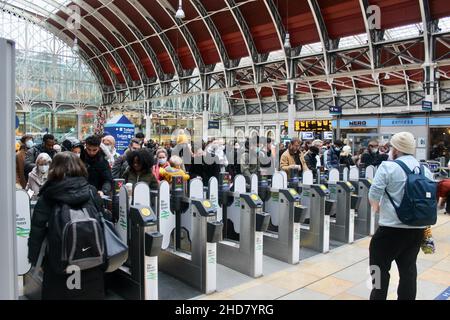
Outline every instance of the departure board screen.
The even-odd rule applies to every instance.
[[[332,131],[332,129],[331,120],[295,120],[294,125],[294,130],[299,132],[306,131],[321,132],[328,131]],[[284,125],[287,129],[289,123],[285,120]]]

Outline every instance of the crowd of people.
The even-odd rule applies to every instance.
[[[109,135],[100,136],[94,135],[88,137],[83,141],[74,138],[66,139],[59,145],[52,134],[45,134],[41,144],[34,144],[33,136],[25,135],[20,139],[16,156],[16,186],[29,192],[37,201],[34,211],[29,241],[29,259],[32,265],[36,265],[47,228],[57,213],[57,205],[63,203],[72,206],[91,201],[101,203],[101,196],[111,196],[113,179],[124,179],[126,184],[147,183],[151,189],[157,189],[161,180],[171,182],[174,176],[182,176],[184,181],[200,177],[206,184],[212,176],[218,178],[221,172],[227,172],[233,177],[241,173],[250,185],[251,174],[270,175],[276,170],[283,170],[289,175],[295,172],[300,176],[302,172],[310,170],[316,175],[319,167],[323,170],[354,166],[365,167],[372,165],[379,168],[369,195],[374,208],[388,213],[380,222],[380,230],[390,230],[389,239],[397,242],[406,231],[390,231],[395,228],[402,230],[403,226],[382,196],[383,190],[389,189],[395,201],[399,202],[403,182],[390,183],[389,176],[402,173],[390,160],[388,165],[385,160],[406,159],[411,167],[419,164],[414,158],[415,148],[414,139],[411,134],[395,135],[391,140],[392,144],[381,144],[374,140],[369,142],[367,149],[352,155],[352,147],[348,140],[323,141],[319,140],[303,141],[296,137],[276,146],[270,138],[253,137],[243,142],[233,139],[216,138],[200,145],[193,144],[181,130],[175,141],[162,145],[152,140],[147,141],[141,132],[130,140],[128,147],[121,155],[117,152],[115,138]],[[55,258],[51,254],[43,261],[44,277],[42,296],[46,299],[102,299],[104,295],[103,270],[99,267],[83,271],[83,291],[70,291],[65,285],[68,276],[55,273],[52,266]],[[385,299],[388,282],[388,265],[393,260],[399,261],[395,254],[386,256],[381,252],[388,249],[379,240],[380,235],[378,230],[371,243],[371,262],[382,265],[382,288],[372,290],[371,299]],[[401,273],[408,273],[407,268],[413,268],[421,240],[422,231],[414,229],[411,233],[414,239],[402,241],[400,250],[409,250],[407,256],[400,262],[404,264]],[[408,281],[402,286],[403,298],[415,297],[414,274],[407,274]],[[98,195],[93,199],[88,195],[92,192]],[[443,206],[444,200],[438,203]]]
[[[121,155],[117,152],[115,139],[112,135],[91,136],[82,141],[75,138],[68,138],[59,145],[53,135],[45,134],[40,144],[35,144],[32,135],[24,135],[18,143],[16,157],[16,187],[27,190],[35,199],[39,194],[39,190],[48,178],[48,171],[54,157],[58,152],[65,151],[71,152],[81,159],[87,170],[89,183],[97,189],[100,195],[110,195],[113,179],[125,179],[126,183],[147,182],[152,189],[157,189],[159,181],[166,180],[170,182],[175,175],[182,175],[185,181],[194,178],[200,178],[207,182],[211,177],[219,177],[220,172],[227,172],[233,177],[242,173],[249,183],[252,174],[271,175],[276,170],[284,170],[289,176],[294,168],[300,175],[303,171],[312,170],[315,176],[318,168],[328,169],[355,166],[364,167],[371,165],[378,166],[389,157],[389,144],[379,145],[378,141],[370,141],[366,149],[362,149],[356,154],[352,154],[352,148],[348,140],[323,141],[319,140],[302,141],[297,137],[276,146],[270,137],[253,137],[242,142],[235,139],[216,138],[200,145],[191,142],[181,129],[175,141],[160,144],[152,139],[146,141],[144,133],[138,133],[130,141],[127,149]]]

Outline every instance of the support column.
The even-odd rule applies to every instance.
[[[287,81],[288,95],[288,137],[292,139],[295,135],[295,127],[294,127],[296,111],[295,98],[295,92],[296,84],[294,80],[289,80]]]
[[[16,214],[15,179],[15,155],[14,153],[15,133],[15,47],[14,42],[3,39],[0,39],[0,64],[3,70],[0,74],[0,116],[0,131],[2,139],[0,146],[0,160],[2,164],[0,171],[0,179],[3,185],[0,195],[0,202],[2,206],[0,213],[0,278],[0,300],[12,300],[18,298],[17,265]]]
[[[202,95],[203,112],[202,117],[202,140],[207,143],[208,137],[208,131],[209,111],[209,95],[207,92],[203,92]]]
[[[77,137],[81,142],[82,138],[81,133],[82,129],[81,122],[82,122],[84,110],[82,111],[78,111],[77,114]]]
[[[144,108],[145,127],[146,127],[145,133],[145,137],[149,140],[151,139],[152,113],[151,107],[151,103],[147,101],[146,100],[144,107]]]

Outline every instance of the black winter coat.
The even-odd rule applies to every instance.
[[[32,265],[36,265],[42,244],[47,235],[47,224],[55,213],[56,204],[65,203],[71,206],[78,206],[83,204],[90,200],[90,194],[89,190],[90,188],[95,196],[97,190],[89,185],[88,181],[83,177],[68,177],[61,181],[49,181],[43,185],[40,192],[40,196],[36,204],[32,218],[30,236],[28,243],[29,250],[28,255],[28,259]],[[42,288],[42,299],[104,299],[104,272],[102,267],[98,267],[81,271],[80,278],[81,284],[80,289],[69,290],[67,287],[67,279],[74,274],[63,275],[55,273],[50,266],[51,265],[48,257],[44,255],[43,266],[44,274]],[[96,200],[99,205],[101,200],[97,197]]]
[[[89,157],[85,151],[81,154],[81,158],[85,164],[88,172],[88,182],[98,190],[102,191],[106,195],[110,193],[112,189],[112,176],[110,167],[108,162],[105,158],[104,154],[101,150],[94,158]]]

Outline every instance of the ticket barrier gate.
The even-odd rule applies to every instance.
[[[114,272],[108,282],[109,287],[126,299],[133,300],[158,300],[158,256],[161,250],[162,238],[162,234],[157,231],[157,218],[150,206],[134,205],[130,207],[128,218],[128,225],[130,238],[128,242],[129,250],[129,259],[127,263]]]
[[[219,197],[223,210],[223,219],[225,227],[224,240],[218,243],[218,262],[232,269],[253,277],[258,277],[263,275],[263,232],[266,231],[269,223],[269,215],[262,211],[263,207],[263,203],[259,196],[255,193],[246,193],[245,178],[241,175],[236,175],[234,182],[234,191],[227,191],[220,187]],[[239,240],[227,239],[227,234],[233,231],[239,236]],[[233,222],[233,227],[229,226],[229,221]]]
[[[331,169],[329,175],[328,188],[330,191],[330,199],[336,200],[336,212],[335,216],[332,216],[330,222],[330,235],[331,239],[346,243],[354,243],[355,221],[355,210],[357,210],[361,199],[359,195],[354,194],[355,190],[354,186],[348,181],[339,181],[340,177],[340,173],[335,169]]]
[[[349,178],[356,190],[360,199],[357,209],[357,214],[355,217],[355,237],[360,238],[373,235],[375,233],[376,221],[376,215],[373,211],[370,204],[369,199],[369,191],[372,183],[372,179],[364,178],[359,178],[358,168],[351,168]]]
[[[302,179],[302,183],[299,187],[301,194],[301,203],[305,208],[304,212],[301,216],[300,220],[301,224],[301,229],[300,246],[319,252],[324,253],[329,251],[330,229],[330,216],[336,213],[336,201],[329,198],[330,193],[326,186],[322,184],[313,184],[313,175],[311,171],[307,171],[303,173]]]
[[[261,198],[264,202],[264,211],[269,213],[270,217],[270,223],[268,229],[264,234],[264,254],[273,258],[292,264],[297,264],[300,259],[300,221],[306,210],[304,206],[300,205],[300,195],[296,189],[291,188],[289,189],[283,188],[283,176],[277,172],[272,176],[272,188],[269,188],[267,177],[261,177],[258,190]]]
[[[177,176],[173,178],[171,189],[167,181],[160,182],[158,201],[159,230],[163,235],[162,251],[160,255],[160,270],[196,288],[204,293],[211,293],[215,291],[217,286],[216,277],[217,243],[221,238],[222,230],[222,223],[218,221],[216,216],[217,210],[209,200],[203,200],[203,182],[199,179],[191,180],[189,186],[189,197],[185,196],[183,177]],[[181,249],[181,228],[185,229],[191,244],[190,252]]]

